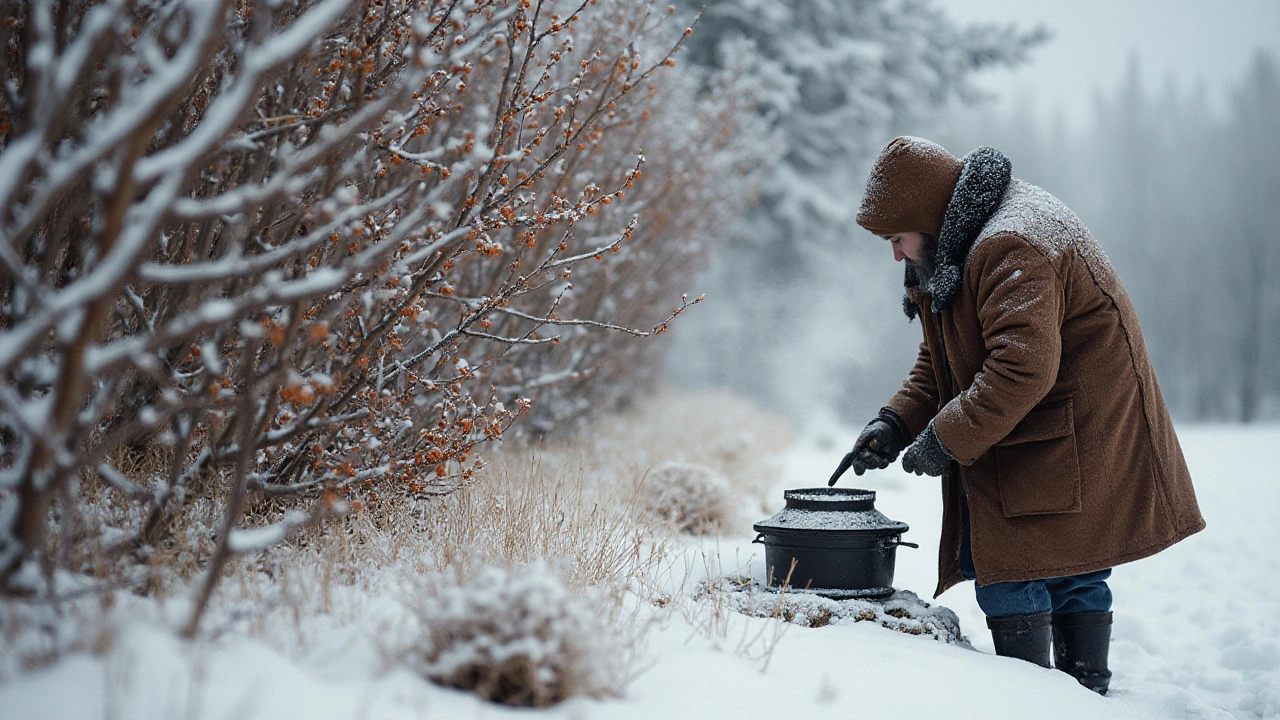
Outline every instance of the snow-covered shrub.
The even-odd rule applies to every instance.
[[[736,518],[736,497],[726,479],[708,468],[693,464],[673,462],[665,464],[653,472],[646,481],[644,488],[647,508],[651,514],[671,524],[681,531],[696,534],[713,533],[731,524]]]
[[[423,631],[414,655],[422,673],[436,682],[472,691],[486,700],[512,705],[547,706],[577,695],[599,696],[619,693],[627,675],[625,648],[619,646],[618,634],[587,599],[570,591],[547,563],[540,562],[513,569],[485,567],[463,584],[452,586],[425,600],[417,610]]]
[[[473,480],[477,446],[502,436],[521,416],[555,422],[630,392],[653,350],[636,338],[657,336],[694,299],[682,297],[700,261],[747,199],[768,148],[750,111],[750,81],[728,73],[684,77],[675,60],[686,33],[649,0],[569,1],[275,0],[89,0],[22,5],[0,29],[0,248],[0,493],[0,592],[27,561],[71,567],[50,551],[54,545],[104,555],[72,568],[111,576],[123,562],[142,562],[189,530],[187,510],[194,501],[215,502],[217,548],[198,561],[208,578],[187,631],[191,632],[229,557],[257,552],[305,526],[379,496],[445,494]],[[112,509],[93,533],[75,521],[86,503]],[[121,458],[155,451],[159,459],[140,466]]]

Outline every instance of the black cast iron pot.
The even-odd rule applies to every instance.
[[[897,547],[902,544],[915,549],[918,545],[900,540],[909,527],[906,523],[892,521],[874,508],[875,492],[863,489],[822,487],[788,490],[784,492],[785,508],[769,518],[753,524],[759,534],[754,542],[764,544],[769,586],[807,591],[831,598],[881,598],[891,595]]]

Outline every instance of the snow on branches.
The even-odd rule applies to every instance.
[[[54,564],[53,549],[106,536],[83,512],[94,487],[110,496],[111,553],[123,558],[165,541],[193,496],[214,497],[223,516],[201,607],[226,560],[381,492],[442,493],[470,480],[477,445],[497,438],[535,407],[550,422],[626,393],[649,350],[631,340],[661,333],[693,300],[672,301],[753,188],[755,166],[769,155],[746,85],[726,76],[693,78],[671,69],[685,36],[644,0],[303,0],[108,0],[62,3],[38,0],[14,9],[0,33],[8,91],[0,101],[0,515],[0,586],[29,558]],[[251,536],[240,528],[246,512],[267,503],[279,526]],[[140,465],[130,458],[158,452],[160,460]]]

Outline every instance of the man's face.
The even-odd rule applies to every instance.
[[[924,241],[922,232],[904,232],[888,235],[883,237],[888,240],[893,250],[895,261],[909,260],[916,263],[922,262],[924,253]]]

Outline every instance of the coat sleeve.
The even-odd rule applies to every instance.
[[[903,385],[902,389],[890,399],[887,406],[901,417],[913,439],[924,429],[936,413],[938,406],[938,390],[931,355],[926,342],[921,342],[916,362]]]
[[[1047,395],[1056,382],[1061,356],[1061,329],[1065,304],[1063,285],[1050,260],[1023,238],[1008,233],[985,239],[969,258],[964,279],[974,293],[986,357],[970,386],[944,406],[935,420],[935,432],[960,465],[969,466],[1004,437]]]

